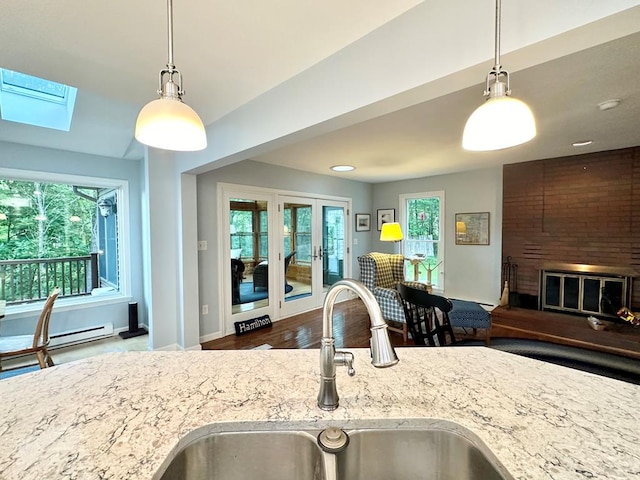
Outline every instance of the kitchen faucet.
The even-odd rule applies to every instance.
[[[321,341],[320,359],[321,381],[320,389],[317,400],[318,407],[323,410],[333,411],[338,407],[339,399],[336,386],[336,366],[347,366],[349,376],[356,375],[353,366],[354,355],[349,352],[336,351],[333,333],[333,309],[337,296],[344,290],[351,290],[361,298],[370,315],[371,333],[370,345],[373,365],[378,368],[389,367],[398,363],[398,358],[390,341],[387,328],[388,328],[376,299],[366,286],[360,282],[352,279],[342,279],[335,283],[327,293],[323,308],[323,337]]]

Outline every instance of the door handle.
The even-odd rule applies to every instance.
[[[319,247],[318,248],[318,255],[319,259],[322,259],[323,257],[322,246],[321,246]]]
[[[313,257],[312,255],[313,260],[316,260],[318,257],[316,252],[316,248],[314,245],[313,250]]]

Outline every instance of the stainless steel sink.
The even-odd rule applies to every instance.
[[[373,480],[403,479],[440,480],[507,480],[512,478],[498,462],[488,450],[484,452],[468,438],[449,430],[431,429],[385,429],[357,430],[348,432],[351,441],[345,450],[337,454],[338,479],[358,480],[362,479]]]
[[[189,443],[178,451],[161,475],[153,477],[162,480],[258,480],[335,480],[378,480],[402,479],[447,480],[514,480],[481,440],[461,426],[446,421],[434,426],[345,429],[349,437],[349,444],[336,454],[323,452],[316,441],[319,431],[247,431],[211,433]]]
[[[193,442],[182,449],[170,463],[159,480],[247,480],[251,479],[276,480],[325,480],[323,453],[317,445],[315,437],[306,432],[284,431],[276,431],[260,432],[214,433]]]

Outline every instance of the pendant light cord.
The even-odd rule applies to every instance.
[[[501,0],[496,0],[495,26],[495,63],[493,68],[498,73],[502,68],[500,60],[500,45],[501,23]]]
[[[173,62],[173,15],[172,0],[167,0],[167,14],[168,36],[168,57],[167,68],[171,71],[175,70],[175,66]]]

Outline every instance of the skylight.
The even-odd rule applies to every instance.
[[[0,117],[4,120],[65,131],[69,131],[73,114],[77,92],[77,88],[7,69],[0,69]]]

